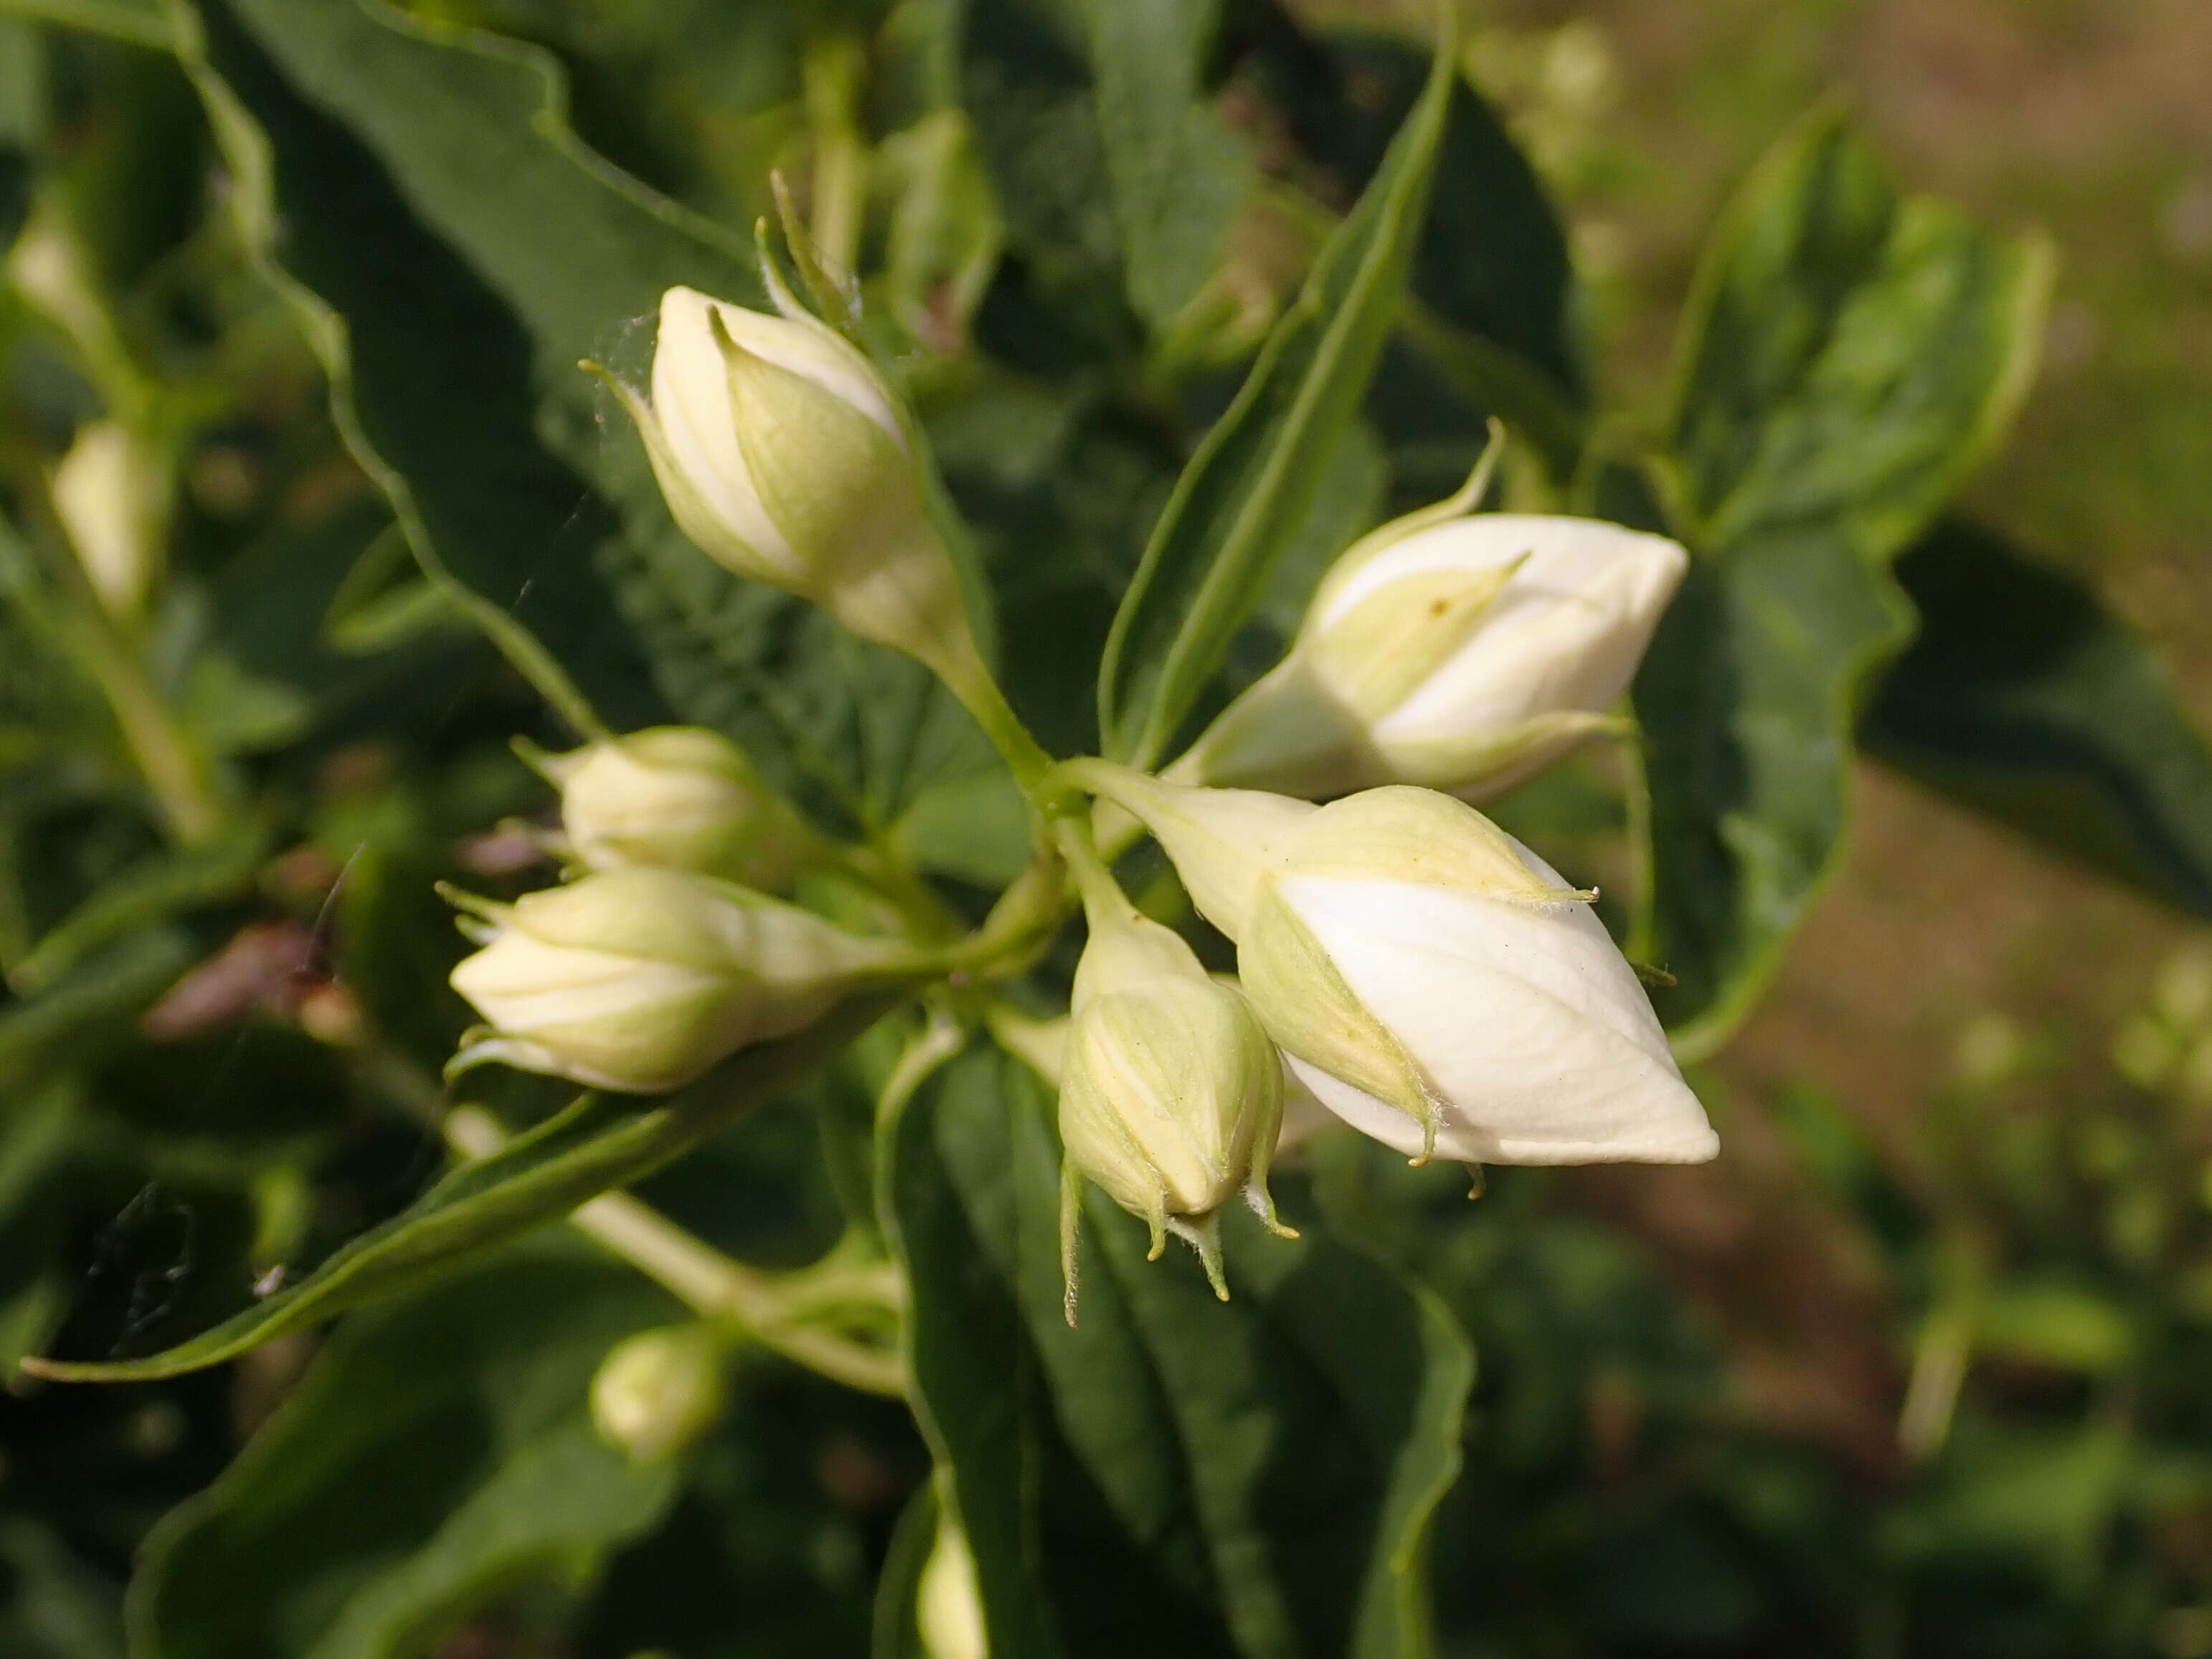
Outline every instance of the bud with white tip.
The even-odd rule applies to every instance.
[[[1263,789],[1316,799],[1389,783],[1414,783],[1479,800],[1521,782],[1591,733],[1605,729],[1687,566],[1687,552],[1677,543],[1593,520],[1492,514],[1385,526],[1347,552],[1323,579],[1285,661],[1237,697],[1169,774],[1179,781]]]
[[[1265,1184],[1280,1121],[1283,1080],[1276,1048],[1238,989],[1210,977],[1184,939],[1134,911],[1100,874],[1098,887],[1085,894],[1092,933],[1077,969],[1071,1000],[1072,1017],[1060,1060],[1060,1128],[1066,1160],[1062,1192],[1062,1250],[1071,1324],[1075,1307],[1075,1223],[1080,1178],[1086,1176],[1151,1228],[1155,1260],[1171,1231],[1197,1249],[1218,1296],[1228,1297],[1220,1267],[1218,1211],[1240,1192],[1269,1225],[1282,1232]]]
[[[640,731],[563,754],[526,757],[561,791],[562,824],[568,854],[582,867],[601,871],[634,864],[690,870],[764,891],[780,890],[800,870],[821,860],[828,850],[799,814],[760,776],[741,750],[718,733],[697,727],[659,727]]]
[[[1263,811],[1246,792],[1190,789],[1091,762],[1079,777],[1146,823],[1179,867],[1199,908],[1236,942],[1243,991],[1292,1072],[1330,1110],[1367,1134],[1423,1158],[1433,1152],[1469,1163],[1698,1162],[1718,1147],[1699,1103],[1684,1083],[1641,984],[1585,901],[1535,855],[1465,804],[1435,792],[1396,785],[1318,806]],[[1272,824],[1273,833],[1237,845],[1240,829]]]
[[[162,459],[121,422],[101,420],[82,428],[53,474],[50,488],[53,508],[90,584],[110,613],[126,617],[143,610],[165,562],[173,492],[170,471]]]
[[[696,1323],[647,1330],[626,1339],[610,1350],[592,1380],[589,1399],[594,1425],[602,1439],[645,1462],[667,1457],[694,1445],[720,1419],[727,1400],[724,1340],[709,1326]]]
[[[921,967],[907,945],[854,935],[798,908],[690,872],[637,866],[602,871],[503,905],[448,892],[470,914],[463,925],[483,947],[453,969],[452,983],[488,1023],[468,1035],[450,1070],[494,1060],[614,1091],[651,1094],[678,1087],[742,1047],[799,1031],[855,990],[904,978]]]
[[[762,313],[678,286],[662,297],[649,404],[618,384],[615,386],[644,435],[656,477],[678,524],[699,547],[731,570],[814,601],[855,633],[915,655],[935,667],[949,653],[963,668],[974,652],[951,559],[926,513],[915,465],[891,393],[866,357],[840,335],[778,294],[785,315]]]

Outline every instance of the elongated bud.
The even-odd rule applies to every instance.
[[[711,1430],[727,1402],[724,1342],[710,1327],[696,1323],[644,1331],[623,1340],[610,1351],[591,1382],[590,1402],[594,1425],[602,1438],[641,1461],[656,1461],[687,1449]]]
[[[1316,799],[1391,782],[1414,783],[1479,799],[1521,782],[1587,736],[1615,725],[1608,712],[1625,691],[1688,562],[1679,544],[1598,521],[1569,518],[1496,514],[1384,529],[1351,550],[1322,583],[1286,659],[1231,705],[1170,774],[1181,781],[1267,789]]]
[[[948,1514],[940,1516],[937,1538],[916,1586],[916,1629],[929,1659],[988,1659],[988,1644],[974,1560],[963,1533],[957,1521]]]
[[[591,870],[644,865],[694,871],[767,892],[782,889],[799,870],[822,859],[827,849],[799,813],[763,780],[740,749],[716,732],[696,727],[661,727],[641,731],[562,755],[529,757],[560,788],[562,830],[574,861]]]
[[[834,331],[793,306],[787,316],[760,313],[679,286],[663,295],[649,404],[616,386],[646,440],[656,476],[677,522],[699,547],[732,570],[817,602],[852,630],[936,665],[948,655],[964,665],[975,654],[950,557],[930,522],[891,393],[866,358]]]
[[[1273,1044],[1238,991],[1210,977],[1182,938],[1126,906],[1108,902],[1091,904],[1092,934],[1078,967],[1072,998],[1072,1021],[1061,1060],[1060,1123],[1068,1172],[1063,1182],[1062,1241],[1070,1321],[1073,1322],[1076,1182],[1086,1176],[1151,1227],[1154,1260],[1171,1231],[1197,1248],[1218,1295],[1228,1296],[1220,1267],[1217,1211],[1240,1191],[1269,1224],[1278,1226],[1265,1182],[1280,1121],[1282,1068]]]
[[[483,947],[455,967],[451,982],[488,1022],[467,1037],[452,1068],[495,1060],[610,1090],[649,1094],[678,1087],[739,1048],[800,1030],[853,991],[913,972],[915,958],[901,943],[852,935],[801,909],[705,877],[646,866],[605,870],[504,906],[449,893],[471,915],[465,926]]]
[[[173,494],[171,475],[163,462],[120,422],[103,420],[83,428],[52,476],[51,491],[54,510],[94,590],[109,611],[128,616],[142,609],[164,564]]]
[[[1677,1067],[1638,978],[1577,890],[1469,805],[1438,793],[1401,785],[1370,790],[1305,812],[1284,834],[1246,842],[1237,870],[1238,828],[1255,817],[1244,793],[1151,785],[1123,787],[1112,798],[1146,822],[1181,869],[1179,844],[1198,846],[1206,885],[1241,891],[1243,901],[1206,912],[1237,944],[1239,975],[1249,1001],[1297,1079],[1352,1127],[1421,1158],[1437,1152],[1468,1163],[1695,1162],[1713,1157],[1718,1143]]]

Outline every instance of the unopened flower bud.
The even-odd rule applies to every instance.
[[[1180,868],[1201,912],[1236,941],[1244,994],[1295,1075],[1333,1112],[1367,1134],[1424,1158],[1432,1152],[1469,1163],[1695,1162],[1713,1157],[1718,1143],[1679,1071],[1639,981],[1585,901],[1536,855],[1465,804],[1432,791],[1395,785],[1274,817],[1276,833],[1237,846],[1239,829],[1267,819],[1242,792],[1184,788],[1092,763],[1083,777],[1147,824]]]
[[[641,1461],[654,1461],[686,1449],[708,1431],[720,1417],[727,1397],[723,1342],[711,1327],[696,1323],[647,1330],[626,1339],[610,1350],[592,1380],[589,1400],[594,1425],[602,1438]]]
[[[950,557],[929,520],[891,392],[863,356],[834,331],[791,303],[785,316],[757,313],[679,286],[663,295],[648,406],[627,389],[617,387],[646,440],[654,471],[677,522],[696,544],[729,569],[817,602],[854,632],[933,662],[949,651],[965,659],[974,652]]]
[[[1479,799],[1523,781],[1588,735],[1612,726],[1607,712],[1625,691],[1688,562],[1678,543],[1598,521],[1561,517],[1495,514],[1382,529],[1348,551],[1322,582],[1285,661],[1233,702],[1170,774],[1176,779],[1322,799],[1386,783],[1413,783]]]
[[[488,1022],[465,1039],[454,1067],[495,1060],[610,1090],[650,1094],[678,1087],[739,1048],[799,1031],[854,989],[899,977],[914,965],[908,946],[848,933],[805,910],[693,873],[639,866],[602,871],[503,905],[449,894],[471,915],[464,925],[483,947],[455,967],[451,982]]]
[[[126,616],[141,610],[164,563],[172,503],[172,480],[165,463],[121,422],[100,420],[82,428],[52,477],[52,506],[92,587],[110,612]]]
[[[973,1556],[960,1525],[949,1515],[941,1515],[936,1540],[916,1585],[916,1630],[929,1659],[988,1659],[988,1638]]]
[[[1275,1047],[1238,990],[1209,977],[1188,944],[1170,930],[1110,900],[1091,904],[1092,934],[1077,969],[1060,1072],[1060,1127],[1068,1166],[1063,1186],[1062,1241],[1070,1321],[1073,1322],[1075,1207],[1079,1176],[1088,1177],[1151,1228],[1155,1260],[1171,1231],[1196,1247],[1218,1295],[1227,1297],[1219,1263],[1218,1210],[1240,1190],[1270,1225],[1278,1225],[1265,1182],[1281,1117],[1282,1073]]]
[[[562,755],[533,757],[533,763],[560,787],[562,830],[574,861],[591,870],[642,865],[695,871],[765,891],[777,890],[824,851],[818,838],[796,811],[763,780],[740,749],[716,732],[696,727],[661,727],[641,731]]]

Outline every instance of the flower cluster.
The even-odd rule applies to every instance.
[[[458,897],[482,946],[453,977],[484,1019],[456,1063],[495,1060],[620,1091],[674,1089],[746,1045],[792,1036],[862,989],[958,983],[974,1018],[1079,901],[1090,932],[1050,1055],[1064,1153],[1063,1245],[1073,1316],[1075,1216],[1085,1180],[1147,1224],[1156,1255],[1170,1231],[1195,1245],[1219,1294],[1218,1212],[1240,1195],[1279,1231],[1266,1183],[1290,1099],[1420,1158],[1531,1164],[1710,1158],[1717,1145],[1633,971],[1580,891],[1469,804],[1510,787],[1592,734],[1627,729],[1616,708],[1687,562],[1678,544],[1589,520],[1473,512],[1488,480],[1361,539],[1327,573],[1282,663],[1229,705],[1179,760],[1153,774],[1088,757],[1051,763],[1023,731],[981,662],[898,397],[855,343],[804,310],[770,280],[781,315],[760,313],[678,288],[665,297],[649,396],[621,387],[677,523],[713,559],[820,605],[854,633],[905,652],[935,669],[999,744],[1036,814],[1037,862],[982,928],[951,945],[943,923],[889,903],[879,927],[844,927],[794,899],[794,883],[871,880],[869,863],[816,828],[725,738],[688,727],[647,730],[534,761],[560,792],[559,851],[571,878],[507,905]],[[1163,848],[1199,913],[1235,946],[1236,975],[1209,975],[1187,939],[1136,909],[1111,873],[1112,855],[1140,828]]]

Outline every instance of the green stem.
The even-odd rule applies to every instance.
[[[963,626],[951,643],[923,659],[974,717],[1014,775],[1015,781],[1041,814],[1049,816],[1065,808],[1066,793],[1051,787],[1047,779],[1055,765],[1052,757],[1037,743],[1005,696]]]
[[[572,1224],[706,1317],[726,1322],[750,1339],[820,1374],[862,1390],[899,1398],[906,1393],[903,1370],[896,1355],[810,1324],[811,1318],[860,1309],[895,1317],[902,1310],[902,1287],[887,1292],[881,1276],[842,1264],[785,1275],[763,1273],[728,1257],[628,1194],[612,1193],[592,1199],[571,1214]],[[481,1158],[501,1150],[509,1137],[495,1119],[483,1109],[463,1105],[446,1114],[440,1127],[448,1144],[468,1158]]]
[[[103,609],[88,594],[70,608],[79,613],[66,619],[66,629],[82,663],[100,687],[142,775],[180,844],[202,845],[221,832],[228,816],[207,756],[179,725],[140,661]]]

